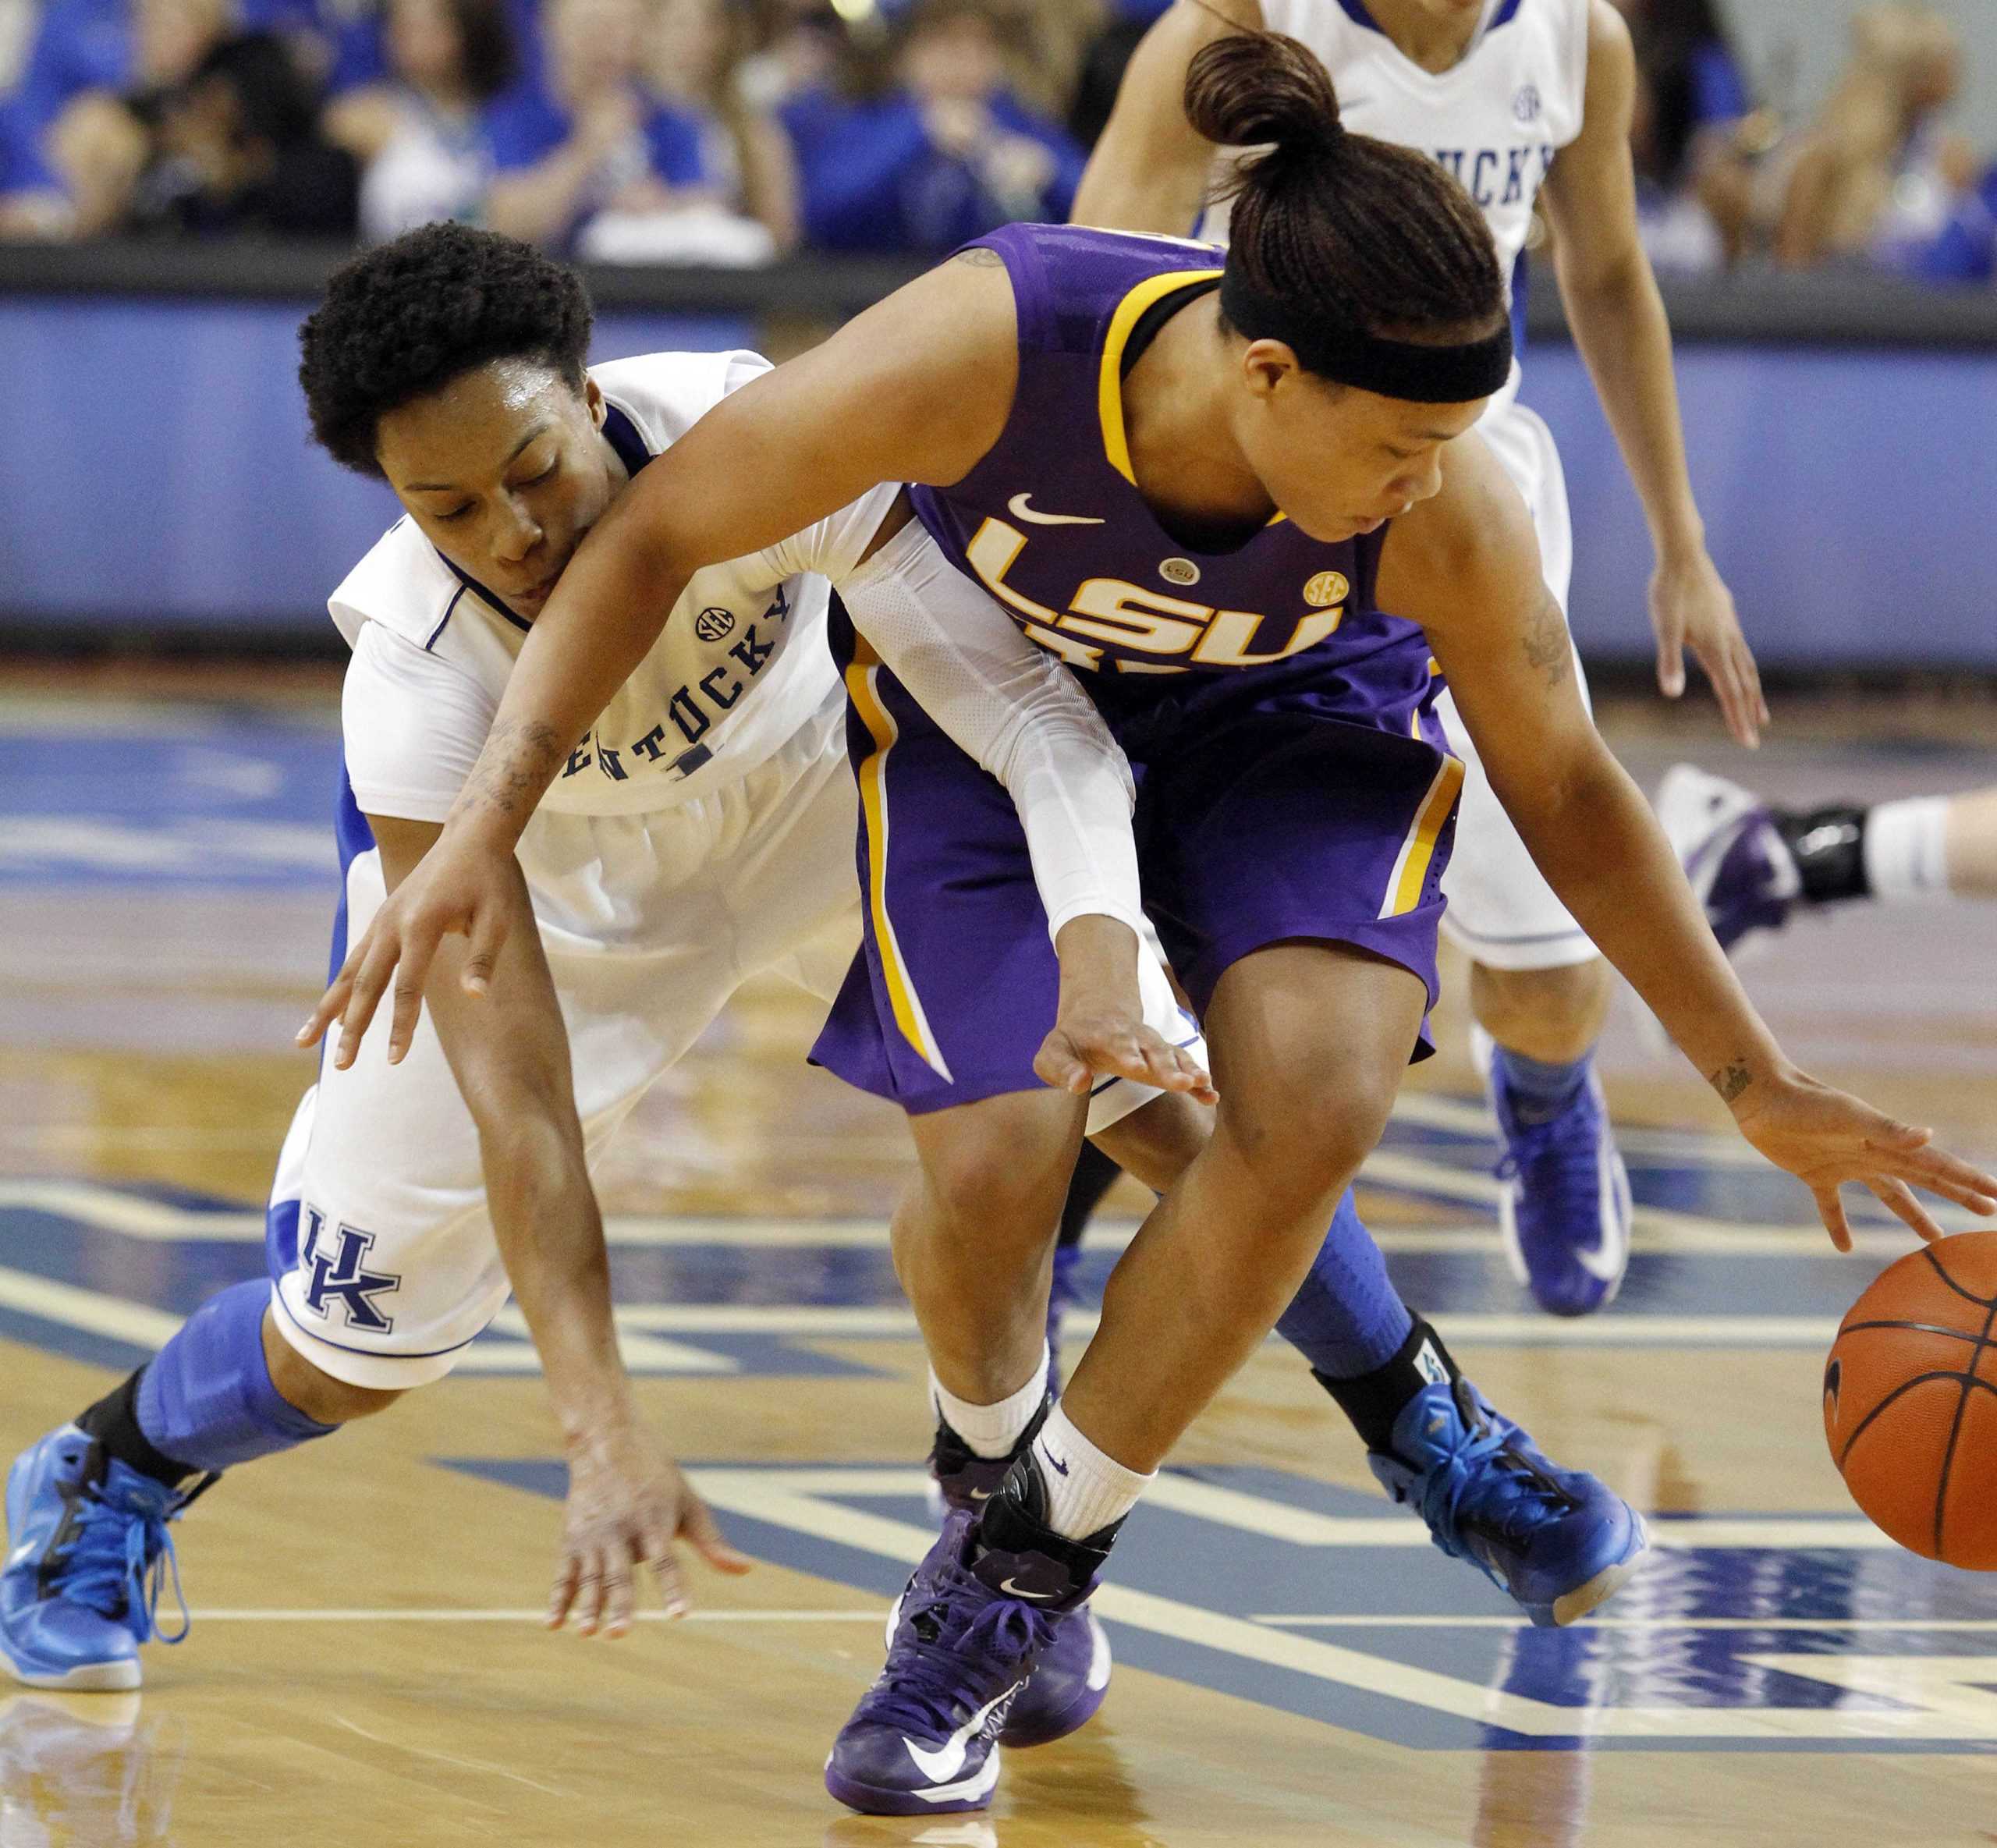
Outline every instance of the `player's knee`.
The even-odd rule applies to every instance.
[[[951,1229],[975,1229],[981,1240],[988,1241],[1053,1235],[1073,1168],[1073,1148],[1065,1140],[1042,1151],[1022,1125],[996,1114],[989,1120],[944,1137],[925,1138],[921,1152],[924,1194],[938,1216]]]
[[[1565,1062],[1584,1056],[1601,1034],[1612,988],[1607,964],[1598,956],[1581,963],[1541,970],[1507,970],[1476,964],[1472,977],[1474,1009],[1480,1023],[1499,1043],[1526,1056],[1552,1062]]]
[[[1286,1220],[1326,1210],[1353,1178],[1385,1127],[1399,1085],[1399,1071],[1375,1073],[1357,1064],[1300,1080],[1295,1086],[1255,1087],[1237,1099],[1232,1092],[1223,1098],[1219,1126],[1275,1217]]]

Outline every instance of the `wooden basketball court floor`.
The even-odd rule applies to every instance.
[[[536,1623],[558,1531],[559,1453],[522,1325],[505,1319],[451,1380],[321,1445],[236,1473],[176,1530],[194,1627],[184,1646],[150,1650],[143,1695],[52,1697],[0,1686],[0,1845],[584,1844],[598,1848],[912,1843],[954,1848],[1902,1843],[1997,1842],[1997,1584],[1901,1554],[1856,1516],[1823,1449],[1817,1403],[1821,1357],[1839,1314],[1903,1240],[1872,1218],[1857,1257],[1839,1261],[1809,1224],[1804,1196],[1724,1137],[1719,1108],[1622,1007],[1604,1057],[1640,1204],[1636,1260],[1619,1302],[1577,1324],[1538,1317],[1495,1255],[1489,1132],[1451,1013],[1443,1056],[1416,1075],[1361,1197],[1406,1293],[1435,1316],[1476,1378],[1558,1456],[1594,1467],[1651,1513],[1661,1544],[1648,1571],[1590,1626],[1543,1633],[1378,1495],[1353,1440],[1286,1350],[1266,1348],[1200,1421],[1126,1535],[1101,1602],[1120,1663],[1104,1713],[1072,1742],[1012,1754],[990,1815],[898,1821],[845,1815],[818,1783],[830,1738],[878,1663],[883,1606],[924,1544],[920,1354],[889,1266],[883,1225],[904,1161],[899,1119],[801,1064],[809,1005],[758,986],[642,1109],[605,1175],[627,1351],[644,1404],[758,1568],[740,1581],[696,1573],[696,1615],[613,1644],[544,1634]],[[260,1269],[262,1194],[282,1127],[312,1066],[287,1045],[322,970],[332,896],[328,815],[337,747],[326,682],[231,679],[170,693],[13,676],[0,723],[0,1460],[102,1392],[215,1287]],[[1811,1066],[1997,1157],[1997,911],[1960,907],[1810,923],[1748,967],[1776,1024]],[[1616,714],[1612,734],[1647,782],[1680,754],[1794,796],[1944,789],[1997,776],[1997,761],[1913,719],[1797,715],[1751,766],[1687,715]],[[1119,1194],[1089,1266],[1098,1286],[1138,1201]]]

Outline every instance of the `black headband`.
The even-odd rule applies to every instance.
[[[1382,339],[1355,328],[1339,328],[1317,316],[1296,313],[1279,299],[1255,289],[1229,264],[1220,283],[1220,304],[1229,325],[1247,339],[1271,339],[1289,346],[1305,370],[1329,380],[1403,401],[1426,403],[1463,403],[1494,395],[1509,378],[1514,351],[1509,321],[1483,340],[1455,345],[1430,346]]]

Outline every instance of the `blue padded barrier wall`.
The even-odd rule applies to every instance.
[[[324,635],[325,594],[393,516],[386,489],[340,472],[307,443],[294,376],[300,301],[0,293],[0,623],[44,629],[145,628]],[[1808,669],[1863,662],[1997,669],[1997,346],[1914,349],[1697,342],[1681,347],[1679,369],[1695,476],[1718,557],[1765,663]],[[1576,531],[1573,625],[1591,659],[1641,659],[1650,653],[1644,601],[1651,554],[1641,517],[1577,355],[1562,342],[1536,340],[1527,353],[1526,397],[1551,424],[1563,450]],[[748,318],[616,310],[600,317],[596,355],[757,344]]]
[[[331,633],[326,595],[397,513],[386,487],[340,470],[310,442],[296,376],[297,325],[308,303],[0,296],[0,405],[6,408],[0,448],[0,621],[43,628],[211,628],[218,633]],[[595,358],[676,347],[711,350],[754,343],[747,321],[615,314],[599,317]]]

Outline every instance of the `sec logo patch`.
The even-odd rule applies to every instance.
[[[1350,594],[1349,581],[1343,573],[1334,569],[1317,573],[1306,583],[1303,594],[1305,601],[1314,607],[1330,608],[1343,601]]]
[[[736,618],[732,612],[718,606],[710,606],[703,609],[697,617],[694,626],[697,637],[704,641],[715,642],[725,638],[731,633],[736,625]]]

